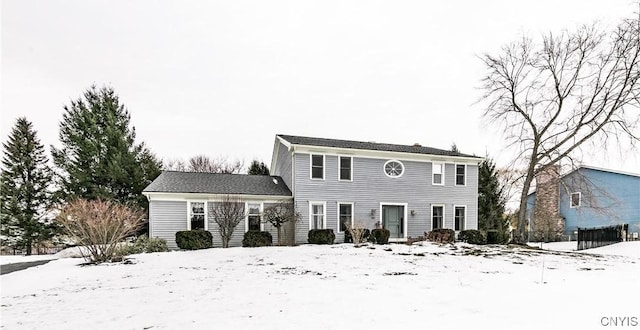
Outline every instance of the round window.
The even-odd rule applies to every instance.
[[[388,160],[384,165],[384,171],[387,176],[392,177],[400,177],[403,173],[404,171],[404,167],[402,163],[396,160]]]

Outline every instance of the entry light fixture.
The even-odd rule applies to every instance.
[[[415,216],[416,213],[415,210],[411,210],[410,213],[411,216]]]

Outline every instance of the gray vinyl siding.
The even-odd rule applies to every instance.
[[[278,141],[277,144],[278,151],[277,152],[277,162],[274,169],[272,169],[271,175],[275,175],[281,177],[289,189],[293,190],[292,181],[292,156],[291,152],[289,152],[287,147]]]
[[[152,200],[150,203],[150,236],[165,239],[170,249],[179,249],[175,242],[175,233],[178,231],[187,230],[187,224],[188,210],[187,201],[162,201]],[[212,215],[216,202],[207,201],[207,223],[208,229],[212,234],[214,247],[222,247],[222,240],[218,229],[218,225],[215,221]],[[228,246],[235,247],[242,246],[242,240],[247,229],[247,216],[238,224],[233,233]],[[273,238],[273,243],[277,244],[277,229],[268,223],[264,223],[264,230],[270,232]],[[269,203],[264,203],[263,209],[275,204]],[[286,233],[284,228],[282,231],[283,238]],[[253,203],[260,203],[260,201],[250,201]]]
[[[150,203],[150,237],[155,237],[165,239],[169,248],[174,249],[178,248],[175,242],[175,233],[178,231],[187,230],[187,201],[152,201]]]
[[[383,171],[383,166],[388,159],[378,159],[353,157],[353,181],[338,181],[338,156],[325,155],[325,180],[310,180],[309,154],[295,154],[295,183],[294,200],[302,217],[296,231],[296,242],[306,243],[309,226],[309,201],[326,202],[326,228],[333,229],[336,234],[336,242],[342,242],[344,238],[342,233],[338,234],[338,202],[349,202],[354,204],[354,220],[362,222],[369,228],[374,228],[376,222],[381,221],[380,203],[407,203],[407,236],[416,238],[431,230],[431,204],[442,204],[445,208],[445,228],[454,228],[454,205],[467,207],[466,229],[477,229],[477,193],[478,171],[477,165],[467,165],[466,186],[455,186],[455,163],[445,164],[445,186],[432,185],[432,164],[428,162],[402,161],[404,168],[403,176],[396,178],[389,178]],[[416,213],[413,217],[410,213],[411,209]],[[376,214],[371,216],[372,208]]]

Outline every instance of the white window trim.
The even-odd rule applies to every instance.
[[[467,185],[467,174],[468,168],[467,164],[455,163],[454,164],[454,185],[462,187]],[[458,184],[457,181],[457,166],[464,166],[464,184]]]
[[[408,203],[381,202],[379,208],[379,223],[382,227],[383,222],[382,215],[383,209],[383,205],[396,206],[404,206],[403,225],[404,231],[403,238],[389,238],[389,242],[406,242],[408,238]]]
[[[323,205],[323,224],[322,229],[326,229],[326,223],[327,219],[326,215],[327,211],[326,206],[326,201],[309,201],[309,220],[308,227],[310,231],[312,229],[313,217],[312,219],[313,213],[313,205]]]
[[[386,161],[383,166],[383,171],[386,176],[390,178],[399,178],[403,176],[405,172],[405,168],[404,164],[400,161],[396,159],[391,159],[387,161]],[[391,162],[396,162],[401,165],[402,170],[401,174],[397,176],[393,176],[389,175],[386,171],[386,165]]]
[[[432,162],[432,185],[444,186],[445,184],[445,167],[446,169],[445,163],[441,162]],[[441,165],[441,177],[442,175],[441,183],[435,183],[435,174],[436,174],[434,170],[435,165]]]
[[[467,205],[454,205],[453,208],[453,228],[455,232],[456,214],[455,212],[456,208],[464,208],[464,216],[463,229],[461,230],[466,230],[467,226],[467,212],[468,208]]]
[[[187,203],[187,230],[191,230],[191,222],[192,210],[191,203],[204,203],[204,226],[205,226],[204,230],[208,231],[208,205],[207,200],[188,200]]]
[[[266,230],[264,228],[264,223],[262,217],[262,216],[264,209],[264,203],[262,202],[250,202],[246,201],[244,206],[245,208],[245,226],[244,231],[245,233],[249,231],[249,204],[259,204],[260,220],[260,230],[262,231]]]
[[[337,202],[337,233],[344,233],[344,232],[340,230],[340,214],[340,205],[346,204],[347,205],[351,205],[351,227],[353,227],[355,219],[354,220],[354,215],[355,211],[353,202]]]
[[[353,157],[351,156],[338,156],[338,181],[350,182],[353,181]],[[350,158],[350,179],[342,179],[341,176],[341,158]]]
[[[431,215],[430,220],[429,218],[431,230],[434,230],[433,225],[434,208],[437,207],[442,207],[443,211],[442,218],[442,225],[441,229],[443,229],[447,228],[446,225],[446,209],[445,204],[431,204]]]
[[[582,196],[581,192],[574,192],[570,194],[569,198],[570,208],[580,208],[582,203]],[[573,205],[573,197],[571,197],[575,194],[578,194],[578,203],[577,205]]]
[[[325,180],[326,176],[326,156],[323,154],[310,154],[309,158],[310,162],[309,171],[310,169],[310,179],[313,180]],[[322,156],[322,178],[313,178],[313,156]]]

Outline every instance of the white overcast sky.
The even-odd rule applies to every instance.
[[[23,115],[33,122],[44,145],[58,144],[58,125],[65,106],[92,84],[113,86],[130,112],[138,136],[161,158],[185,158],[198,154],[270,162],[275,133],[404,144],[420,143],[432,147],[448,149],[454,141],[462,152],[483,156],[487,151],[502,164],[507,162],[499,132],[480,121],[481,107],[474,103],[480,95],[479,87],[484,71],[478,56],[484,53],[496,54],[501,46],[517,39],[524,33],[534,36],[599,20],[603,26],[613,27],[622,17],[630,17],[637,7],[632,0],[446,1],[171,1],[1,0],[1,137],[4,142],[16,118]],[[589,165],[639,172],[638,157],[597,150],[583,159]]]

